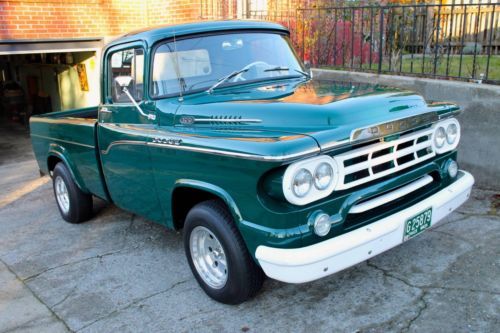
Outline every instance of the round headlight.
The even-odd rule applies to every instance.
[[[446,131],[446,139],[448,143],[450,145],[454,143],[457,138],[458,134],[458,126],[454,123],[450,123],[447,128]]]
[[[320,213],[315,217],[313,227],[314,225],[314,232],[319,236],[324,236],[328,234],[331,228],[330,218],[328,214],[324,213]]]
[[[315,171],[314,177],[314,181],[315,187],[319,190],[323,190],[327,189],[330,185],[333,179],[333,170],[330,164],[324,162],[320,164],[319,164]]]
[[[292,186],[293,191],[296,196],[299,197],[304,197],[310,190],[312,186],[313,178],[312,174],[306,169],[302,168],[295,175],[293,179]]]
[[[435,132],[434,137],[434,141],[435,145],[437,148],[441,148],[444,146],[446,138],[446,133],[444,128],[440,126],[437,129]]]
[[[307,159],[298,161],[288,166],[285,171],[282,178],[282,188],[285,199],[292,204],[302,206],[329,196],[334,191],[337,181],[339,172],[337,168],[338,162],[328,155],[320,155]]]

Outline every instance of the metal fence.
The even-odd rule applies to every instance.
[[[310,61],[314,66],[397,74],[470,80],[478,80],[489,83],[500,84],[500,34],[499,25],[500,3],[479,4],[445,4],[431,5],[425,4],[377,6],[335,7],[327,8],[297,9],[296,19],[290,27],[294,34],[294,40],[304,60]]]
[[[292,34],[292,39],[303,60],[308,61],[315,67],[322,67],[392,74],[411,75],[448,79],[473,80],[500,85],[500,2],[482,1],[443,4],[379,5],[364,5],[312,8],[306,7],[297,9],[257,10],[243,6],[220,5],[212,11],[214,1],[204,1],[199,15],[205,19],[224,18],[248,18],[275,21],[288,27]]]

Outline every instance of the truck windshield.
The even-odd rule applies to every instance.
[[[204,36],[168,42],[160,45],[154,54],[151,90],[152,96],[157,97],[167,96],[181,93],[188,93],[206,90],[211,91],[214,86],[220,87],[264,80],[304,76],[303,68],[292,48],[288,37],[280,34],[259,32],[257,33],[236,33]],[[240,72],[234,76],[230,74]]]

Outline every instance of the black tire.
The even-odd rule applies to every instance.
[[[54,194],[59,211],[64,220],[70,223],[80,223],[89,220],[92,216],[93,202],[92,195],[82,192],[75,183],[68,169],[64,163],[60,162],[55,167],[52,173]],[[66,212],[62,207],[57,197],[56,188],[56,181],[59,177],[63,182],[66,187],[69,198],[69,208]]]
[[[261,289],[264,278],[264,272],[252,259],[239,232],[234,223],[231,215],[224,204],[217,200],[209,200],[198,204],[191,209],[186,218],[183,235],[186,255],[191,269],[199,284],[208,296],[219,302],[227,304],[239,304],[254,296]],[[222,246],[225,253],[227,264],[227,279],[225,284],[222,288],[216,289],[207,284],[201,276],[194,265],[190,247],[190,239],[193,229],[199,226],[205,227],[215,236]]]

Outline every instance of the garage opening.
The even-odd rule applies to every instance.
[[[31,150],[29,142],[29,118],[34,115],[98,105],[100,100],[100,58],[102,43],[100,38],[92,39],[62,40],[24,40],[0,41],[0,164],[5,163],[10,159],[27,155]]]

